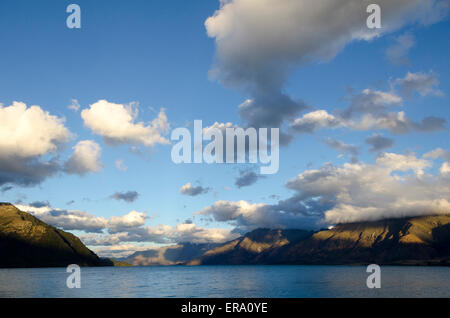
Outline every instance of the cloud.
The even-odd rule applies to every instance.
[[[147,218],[146,213],[142,212],[134,211],[134,210],[124,215],[119,217],[115,216],[111,216],[108,225],[108,231],[111,233],[115,233],[124,232],[128,230],[128,229],[132,229],[141,226],[145,224]]]
[[[430,24],[442,19],[447,13],[441,1],[429,0],[381,0],[377,2],[383,9],[383,29],[369,29],[366,25],[367,14],[366,9],[369,2],[354,0],[345,0],[337,2],[333,0],[318,1],[300,0],[229,0],[221,2],[220,8],[204,22],[208,36],[215,39],[216,49],[216,62],[210,72],[211,77],[220,80],[225,86],[237,88],[252,97],[239,107],[239,115],[252,127],[281,127],[283,123],[293,121],[300,111],[305,109],[305,103],[292,98],[282,91],[287,77],[298,66],[305,65],[315,62],[328,61],[335,57],[348,44],[355,41],[368,41],[374,38],[397,30],[406,25],[415,23]],[[283,132],[284,143],[288,142],[291,136]]]
[[[358,163],[354,164],[345,164],[341,167],[328,164],[319,169],[305,171],[287,183],[287,187],[297,192],[293,198],[299,202],[312,199],[325,202],[327,206],[323,211],[324,221],[330,224],[383,219],[387,218],[433,214],[448,213],[450,206],[448,199],[450,192],[450,179],[442,175],[431,175],[423,171],[431,166],[431,162],[414,156],[389,153],[377,157],[375,164]],[[398,172],[404,173],[400,176]]]
[[[258,180],[259,179],[265,177],[263,176],[258,174],[254,171],[250,169],[246,169],[248,170],[241,170],[238,177],[237,177],[235,181],[235,185],[239,188],[249,186],[257,182]]]
[[[90,105],[89,109],[84,109],[81,114],[84,124],[96,134],[100,135],[108,145],[114,145],[124,144],[135,145],[143,145],[147,147],[151,147],[157,144],[167,144],[170,142],[162,135],[167,134],[169,128],[169,124],[163,109],[159,112],[158,117],[148,124],[141,122],[135,122],[138,115],[137,105],[133,103],[127,105],[111,103],[105,100],[100,100],[95,103]]]
[[[400,86],[400,90],[405,96],[410,97],[416,92],[422,96],[431,95],[438,96],[442,96],[443,92],[437,88],[439,82],[436,76],[433,72],[425,73],[414,73],[408,72],[404,78],[400,78],[396,80],[396,84]]]
[[[122,200],[129,203],[133,202],[138,199],[139,195],[139,193],[135,191],[129,191],[125,192],[116,192],[112,195],[110,197],[116,200]]]
[[[210,188],[205,188],[200,185],[196,186],[194,186],[189,182],[187,183],[181,187],[180,192],[181,194],[191,196],[196,196],[201,194],[205,194],[209,192]]]
[[[40,206],[24,205],[18,204],[17,208],[33,215],[44,222],[62,229],[65,230],[78,230],[88,232],[93,232],[100,233],[108,226],[108,220],[103,217],[98,217],[82,211],[76,210],[68,210],[50,207],[49,205],[45,206]]]
[[[318,219],[311,217],[306,217],[298,213],[294,213],[290,211],[283,211],[275,205],[271,205],[260,203],[250,203],[244,200],[236,201],[225,201],[221,200],[197,212],[196,215],[211,216],[215,222],[226,222],[235,226],[234,232],[244,233],[257,228],[299,228],[306,229],[316,227]]]
[[[377,90],[368,89],[364,89],[361,93],[351,96],[350,103],[349,107],[345,109],[342,113],[342,117],[346,118],[350,118],[357,114],[369,114],[376,115],[385,113],[388,108],[395,106],[400,106],[403,102],[402,98],[393,92],[385,92]]]
[[[326,139],[325,142],[328,146],[343,154],[349,154],[354,156],[358,156],[359,152],[357,147],[353,145],[344,143],[344,142],[335,139],[330,137],[331,138]]]
[[[50,206],[49,202],[47,201],[36,201],[29,203],[29,206],[36,208],[46,207]]]
[[[109,234],[91,235],[80,236],[80,239],[86,244],[90,246],[109,246],[118,244],[124,242],[142,242],[162,244],[190,242],[193,243],[222,243],[237,238],[240,234],[234,233],[229,229],[217,228],[204,228],[193,223],[180,223],[174,226],[165,225],[147,226],[143,226],[127,229],[127,231],[123,232]]]
[[[342,124],[340,119],[329,113],[325,110],[317,110],[305,114],[301,117],[296,119],[291,126],[294,131],[302,133],[311,133],[315,132],[320,129],[327,129],[339,127]]]
[[[286,183],[286,187],[295,192],[292,196],[275,204],[255,203],[244,201],[217,201],[194,214],[210,217],[212,221],[223,222],[235,226],[235,232],[244,232],[258,227],[275,228],[318,228],[333,224],[423,215],[446,214],[450,209],[450,174],[450,152],[439,148],[425,154],[422,158],[409,154],[382,153],[376,158],[375,163],[347,163],[339,167],[329,163],[318,169],[306,170]],[[439,174],[433,175],[426,171],[434,164],[429,159],[441,158],[445,160],[441,166]]]
[[[128,170],[128,167],[124,164],[123,159],[119,159],[115,161],[115,166],[117,170],[124,172]]]
[[[369,145],[372,147],[368,150],[371,152],[377,152],[390,148],[394,145],[394,140],[375,133],[373,135],[365,139],[365,142]]]
[[[412,154],[408,155],[404,155],[392,153],[381,153],[376,159],[376,163],[387,168],[391,171],[407,171],[411,170],[415,172],[419,176],[424,174],[424,169],[431,166],[431,162],[425,159],[418,158]]]
[[[388,60],[391,64],[398,65],[409,65],[411,64],[408,58],[408,52],[415,44],[415,40],[413,35],[409,33],[405,33],[397,37],[395,44],[388,48],[385,53]]]
[[[422,79],[422,73],[409,73],[403,78],[399,78],[393,81],[390,91],[384,91],[369,89],[364,89],[360,93],[349,96],[349,106],[343,109],[338,109],[332,114],[325,110],[315,110],[307,113],[292,121],[290,125],[291,130],[298,133],[313,133],[323,129],[329,129],[346,128],[352,130],[366,131],[367,130],[387,130],[394,134],[404,134],[412,131],[425,132],[431,132],[445,130],[447,121],[445,118],[430,116],[424,118],[417,122],[407,118],[404,111],[395,112],[391,111],[392,108],[402,106],[403,98],[394,91],[399,87],[403,95],[410,96],[413,91],[420,91],[425,95],[440,91],[433,87],[439,84],[438,82]]]
[[[13,102],[12,105],[5,107],[0,104],[0,185],[8,183],[26,186],[38,184],[47,178],[60,170],[58,159],[58,153],[66,142],[68,142],[72,135],[64,125],[64,119],[54,116],[35,105],[28,107],[23,102]]]
[[[445,175],[450,174],[450,151],[446,150],[443,150],[442,148],[438,148],[434,150],[427,153],[422,157],[426,158],[430,158],[433,159],[442,158],[444,161],[441,166],[440,169],[441,174]]]
[[[64,167],[64,171],[69,174],[76,174],[83,175],[91,172],[95,172],[99,171],[102,167],[102,163],[100,162],[101,148],[97,143],[91,140],[84,140],[80,141],[73,147],[74,151],[70,158],[65,162]]]
[[[67,108],[72,110],[76,112],[78,112],[81,106],[80,105],[77,99],[73,99],[72,98],[71,103]]]
[[[161,224],[153,226],[145,225],[147,218],[146,213],[133,210],[122,216],[112,216],[108,219],[103,217],[96,216],[83,211],[54,208],[48,206],[34,207],[30,205],[16,205],[20,210],[28,212],[45,222],[68,231],[77,230],[86,232],[87,234],[78,236],[85,244],[93,246],[109,246],[118,244],[124,242],[143,242],[163,244],[172,243],[190,242],[195,243],[221,243],[235,238],[239,236],[237,233],[232,233],[231,229],[215,228],[205,228],[197,225],[192,222],[186,222],[177,224],[173,226]]]
[[[3,186],[0,188],[0,192],[1,192],[3,193],[8,191],[14,188],[13,186],[5,186],[7,185]]]

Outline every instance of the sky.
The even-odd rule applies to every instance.
[[[121,256],[140,250],[187,241],[198,243],[227,241],[256,228],[289,228],[318,229],[339,223],[376,220],[385,218],[445,213],[450,212],[449,77],[449,0],[377,0],[381,10],[381,28],[369,29],[366,22],[368,1],[352,0],[315,2],[307,0],[89,1],[44,1],[4,0],[0,5],[0,197],[48,223],[73,233],[100,255]],[[202,120],[203,127],[280,128],[279,171],[274,174],[261,175],[258,164],[175,164],[171,158],[171,132],[180,126],[192,130],[194,120]],[[66,7],[75,2],[81,9],[81,28],[68,28]]]

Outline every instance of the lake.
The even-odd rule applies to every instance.
[[[450,297],[450,267],[381,266],[381,289],[369,289],[366,285],[366,280],[370,273],[366,273],[366,266],[284,266],[168,266],[146,267],[81,267],[81,289],[70,289],[66,287],[66,280],[69,275],[64,268],[8,269],[0,269],[0,297],[225,297],[272,297],[276,298],[287,297]]]

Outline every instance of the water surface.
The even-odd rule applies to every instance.
[[[346,297],[450,297],[450,267],[381,266],[381,289],[368,289],[366,285],[367,274],[365,266],[284,266],[168,266],[146,267],[81,267],[81,289],[69,289],[66,285],[67,274],[65,268],[13,269],[0,269],[0,297],[226,297]]]

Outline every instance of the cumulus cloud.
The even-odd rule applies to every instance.
[[[139,197],[139,193],[135,191],[128,191],[124,192],[116,192],[110,196],[112,198],[119,201],[120,200],[122,200],[129,203],[134,202]]]
[[[12,105],[5,107],[0,104],[0,185],[9,183],[28,186],[37,184],[59,171],[58,153],[66,142],[71,138],[71,134],[68,129],[64,126],[64,119],[52,115],[44,110],[39,106],[34,105],[29,107],[25,104],[21,102],[13,102]]]
[[[292,121],[290,125],[291,130],[298,133],[313,133],[321,129],[330,129],[345,128],[353,130],[387,130],[394,134],[404,134],[412,131],[429,132],[444,130],[447,122],[445,118],[430,116],[424,118],[417,122],[407,117],[404,111],[395,112],[390,110],[394,108],[402,106],[404,100],[400,95],[395,92],[398,87],[404,96],[409,96],[415,91],[422,92],[423,95],[436,94],[441,91],[434,87],[439,84],[435,80],[427,81],[424,77],[422,73],[409,73],[403,78],[399,78],[393,81],[390,91],[384,91],[369,89],[365,89],[358,93],[348,97],[349,101],[349,106],[343,109],[338,109],[332,114],[325,110],[317,110],[309,112]],[[429,74],[424,76],[428,78]]]
[[[415,45],[415,40],[413,35],[409,33],[405,33],[397,37],[394,45],[390,46],[386,51],[386,56],[389,62],[395,65],[411,65],[408,57],[408,53],[411,48]]]
[[[326,139],[325,142],[328,146],[334,149],[342,154],[349,154],[353,156],[354,157],[358,156],[359,152],[358,148],[355,146],[351,144],[347,144],[343,142],[330,137],[331,138]]]
[[[34,201],[29,203],[29,206],[36,208],[38,208],[50,206],[49,202],[47,201]]]
[[[181,194],[191,196],[196,196],[202,194],[204,194],[209,192],[210,188],[206,188],[201,186],[202,185],[194,186],[189,182],[186,183],[186,184],[181,187],[180,192]]]
[[[258,180],[259,179],[265,177],[262,175],[257,174],[254,170],[248,169],[246,170],[242,170],[239,172],[239,176],[237,177],[235,181],[235,185],[239,188],[249,186],[257,182]]]
[[[377,152],[390,148],[394,145],[394,140],[390,138],[385,137],[381,135],[374,133],[373,135],[365,139],[366,143],[372,147],[368,150],[371,152]]]
[[[429,158],[433,159],[442,158],[444,161],[441,166],[440,169],[441,174],[450,174],[450,151],[442,149],[443,148],[438,148],[434,150],[427,153],[422,157],[427,158]]]
[[[410,97],[416,92],[423,96],[429,95],[442,96],[443,92],[437,88],[439,82],[436,76],[433,72],[425,73],[414,73],[408,72],[404,78],[400,78],[396,80],[396,84],[399,85],[401,91],[405,96]]]
[[[178,243],[186,242],[197,243],[221,243],[235,238],[240,236],[229,229],[215,228],[205,228],[192,223],[180,223],[174,226],[165,225],[147,226],[143,226],[127,229],[127,231],[117,233],[96,235],[88,235],[80,237],[85,244],[92,246],[106,246],[115,245],[124,242],[150,242],[159,244]]]
[[[204,22],[208,36],[215,39],[216,47],[216,62],[210,73],[212,77],[218,79],[227,86],[236,87],[250,95],[251,99],[239,107],[239,114],[248,124],[257,127],[281,127],[282,123],[292,121],[305,106],[303,102],[293,99],[282,91],[287,75],[297,66],[319,61],[328,61],[338,54],[348,43],[360,40],[369,40],[413,23],[429,24],[442,19],[448,12],[439,0],[381,0],[377,3],[383,8],[383,29],[370,29],[366,27],[366,8],[369,2],[356,0],[345,0],[337,2],[333,0],[318,1],[300,0],[229,0],[221,2],[220,8]]]
[[[70,158],[65,162],[64,167],[64,171],[69,174],[76,174],[83,175],[87,173],[99,171],[102,167],[102,163],[100,161],[101,151],[101,147],[95,142],[91,140],[84,140],[80,141],[73,147],[74,151]]]
[[[341,167],[328,164],[319,169],[305,171],[287,183],[287,187],[297,192],[295,199],[300,200],[314,199],[326,201],[329,207],[324,210],[324,220],[329,223],[342,223],[369,220],[376,220],[385,218],[448,213],[450,206],[448,199],[450,192],[450,180],[442,175],[431,175],[423,171],[432,165],[429,161],[410,155],[387,153],[378,157],[375,164],[358,163],[354,164],[346,164]],[[404,172],[400,176],[399,172]]]
[[[439,148],[426,154],[421,158],[411,154],[384,153],[379,155],[373,163],[347,163],[339,167],[329,163],[318,169],[306,170],[286,183],[286,187],[295,192],[292,196],[275,204],[253,203],[245,201],[218,201],[195,213],[210,218],[214,221],[228,223],[235,226],[235,232],[244,232],[258,227],[277,228],[317,228],[332,224],[422,215],[445,214],[450,212],[450,175],[449,164],[450,152]],[[433,162],[429,160],[438,158],[445,160],[440,169],[440,174],[434,175],[426,171],[432,167]]]
[[[169,124],[166,116],[164,110],[161,110],[156,118],[151,123],[135,122],[138,115],[138,109],[136,104],[132,103],[127,105],[112,103],[105,100],[99,100],[88,108],[83,110],[81,114],[84,124],[96,134],[100,135],[107,144],[114,145],[124,144],[135,145],[142,145],[149,147],[159,144],[168,144],[169,142],[163,135],[168,133],[169,128]]]
[[[145,224],[147,218],[146,213],[142,212],[134,211],[134,210],[122,216],[111,216],[108,225],[108,231],[111,233],[125,232],[126,230],[135,228]]]
[[[351,97],[349,107],[342,112],[342,117],[346,118],[350,118],[357,114],[370,114],[375,115],[385,113],[388,108],[395,106],[400,106],[403,102],[402,98],[393,92],[385,92],[377,90],[368,89],[364,89],[362,92]]]
[[[320,129],[334,128],[338,127],[342,125],[342,121],[338,118],[331,114],[330,114],[325,110],[317,110],[304,114],[302,117],[295,119],[291,126],[293,130],[297,132],[304,133],[311,133],[315,132]]]
[[[44,222],[64,230],[79,230],[87,232],[93,232],[100,233],[108,226],[108,220],[103,217],[98,217],[83,211],[75,210],[69,210],[54,208],[48,205],[36,206],[18,204],[17,208],[33,215]]]
[[[304,229],[313,228],[317,226],[318,219],[311,216],[306,217],[302,214],[290,211],[283,211],[279,206],[260,203],[250,203],[244,200],[236,201],[225,201],[221,200],[197,212],[195,214],[212,217],[214,221],[221,222],[226,222],[235,226],[234,232],[240,233],[244,233],[257,228],[299,228]]]

